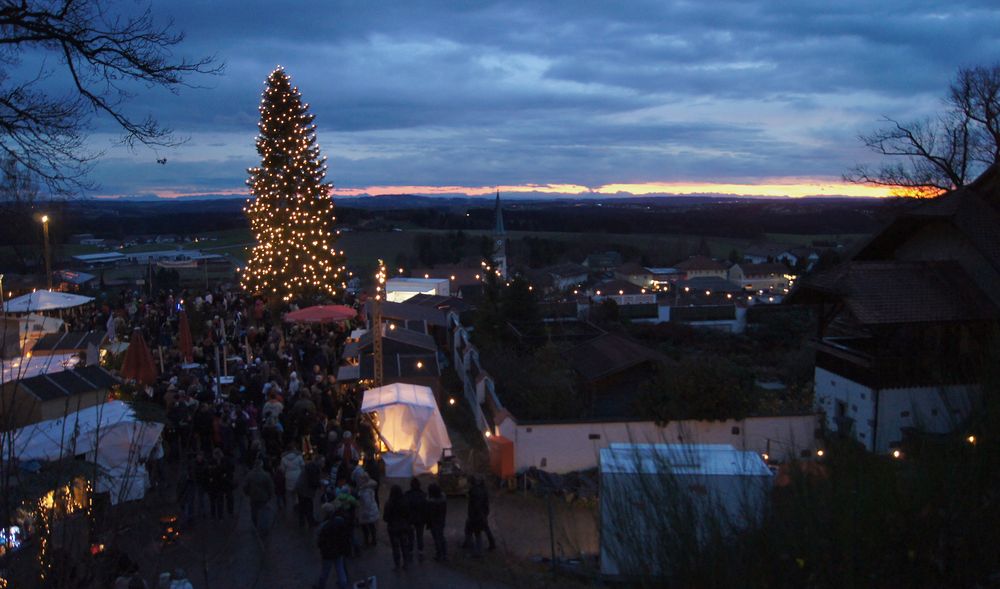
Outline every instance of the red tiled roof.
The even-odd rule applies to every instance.
[[[801,286],[801,298],[807,300],[809,291],[840,299],[858,322],[864,325],[880,325],[928,322],[957,322],[994,320],[1000,317],[1000,311],[973,282],[957,262],[852,261],[811,277]]]
[[[706,256],[692,256],[687,259],[673,266],[677,269],[688,271],[724,271],[728,268],[723,264],[713,259]]]
[[[752,264],[749,263],[745,264],[739,264],[740,268],[743,272],[745,277],[778,275],[780,276],[789,272],[788,267],[781,263],[768,263]]]
[[[607,333],[585,342],[569,350],[567,356],[570,364],[585,380],[592,381],[613,373],[620,372],[647,361],[665,361],[665,356],[630,339],[611,333]]]

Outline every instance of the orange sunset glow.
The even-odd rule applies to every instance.
[[[789,178],[785,179],[769,179],[761,183],[663,182],[639,183],[614,183],[592,187],[575,184],[527,184],[488,186],[467,186],[385,185],[351,188],[334,188],[333,195],[343,197],[400,195],[405,194],[436,196],[480,196],[493,194],[498,190],[504,194],[520,194],[529,193],[573,196],[656,195],[724,195],[754,197],[779,197],[800,198],[815,196],[832,196],[882,198],[900,196],[899,191],[893,187],[877,186],[818,180]],[[209,196],[247,196],[246,189],[195,190],[161,189],[154,188],[147,191],[162,198],[193,198]],[[121,198],[132,195],[109,194],[97,198]]]

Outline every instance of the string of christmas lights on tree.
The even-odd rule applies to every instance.
[[[244,209],[256,241],[246,266],[241,273],[241,286],[249,292],[277,296],[286,301],[324,295],[334,296],[343,287],[344,257],[335,247],[340,232],[334,229],[335,215],[331,183],[324,182],[327,168],[316,141],[314,116],[308,112],[308,104],[302,102],[298,88],[291,85],[290,78],[280,66],[269,75],[259,109],[261,115],[256,145],[261,161],[260,167],[250,168],[247,183],[251,194]]]

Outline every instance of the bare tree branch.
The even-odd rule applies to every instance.
[[[184,40],[183,34],[172,31],[173,23],[157,24],[148,7],[136,15],[122,16],[109,9],[105,0],[0,0],[0,153],[16,161],[47,184],[53,192],[66,193],[87,187],[86,175],[97,154],[83,147],[92,117],[110,117],[122,131],[121,141],[127,145],[172,146],[182,142],[151,116],[137,116],[125,109],[139,87],[162,87],[174,92],[187,86],[190,75],[220,73],[223,67],[212,57],[176,59],[170,51]],[[40,69],[36,78],[20,83],[11,83],[9,71],[21,65],[21,56],[26,51],[51,53],[62,67]],[[61,94],[42,88],[41,82],[62,75],[71,85],[71,91]]]
[[[1000,63],[992,66],[961,69],[950,86],[945,102],[945,111],[935,118],[904,123],[888,117],[883,118],[884,125],[871,133],[859,135],[860,141],[873,152],[901,160],[877,167],[858,165],[843,176],[846,181],[896,187],[904,195],[927,196],[962,187],[973,180],[988,167],[1000,160]]]

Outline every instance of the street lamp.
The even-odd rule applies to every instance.
[[[41,220],[43,225],[44,243],[45,266],[47,279],[48,290],[52,291],[52,283],[51,260],[49,241],[49,215],[42,215]]]

